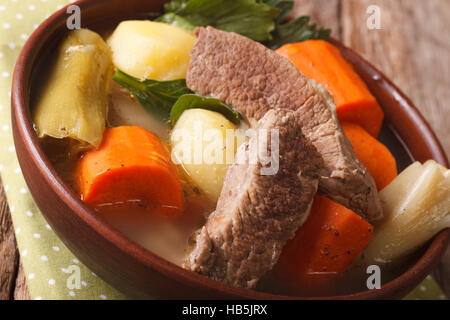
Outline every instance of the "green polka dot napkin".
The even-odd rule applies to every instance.
[[[10,103],[12,74],[15,62],[21,48],[28,37],[39,24],[52,13],[72,1],[62,0],[0,0],[0,157],[0,172],[9,203],[22,263],[27,279],[31,299],[122,299],[127,298],[101,280],[79,261],[63,244],[49,226],[37,207],[28,191],[17,160],[10,127]],[[410,299],[445,299],[437,284],[429,277],[412,293],[406,298]],[[80,279],[74,278],[78,274]]]

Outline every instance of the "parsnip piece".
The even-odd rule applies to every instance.
[[[185,78],[190,59],[189,53],[193,47],[196,39],[192,34],[180,27],[174,26],[164,23],[149,21],[135,21],[131,20],[121,22],[108,40],[113,53],[113,62],[116,67],[126,73],[136,78],[142,79],[152,79],[161,81]]]
[[[110,88],[113,70],[111,52],[104,40],[95,32],[85,29],[71,31],[59,44],[56,55],[45,83],[41,89],[33,113],[33,120],[39,137],[49,136],[55,138],[72,138],[95,147],[99,147],[105,127]]]
[[[367,262],[371,263],[382,264],[397,262],[412,253],[441,230],[450,226],[450,171],[433,161],[428,161],[422,165],[418,161],[406,169],[389,185],[379,193],[383,206],[385,218],[375,229],[374,237],[366,249],[365,254]]]
[[[220,113],[203,109],[189,109],[182,113],[171,133],[172,159],[182,165],[192,181],[211,201],[216,202],[219,197],[227,170],[234,161],[234,157],[238,147],[242,143],[244,138],[244,134],[242,130],[238,130],[237,126],[227,119]]]

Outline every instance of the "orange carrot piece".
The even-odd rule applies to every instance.
[[[373,136],[377,137],[380,131],[384,115],[382,110],[374,97],[370,92],[366,85],[354,70],[352,66],[343,58],[338,49],[328,42],[321,40],[310,40],[302,42],[287,44],[276,50],[277,53],[289,59],[296,67],[300,71],[306,76],[323,85],[333,95],[337,108],[338,120],[352,122],[358,124],[364,128]]]
[[[373,232],[373,227],[354,212],[325,197],[316,195],[309,217],[296,233],[295,237],[286,244],[273,271],[274,278],[285,287],[293,291],[309,294],[318,294],[330,289],[339,277],[357,258],[360,253],[368,244],[372,238]]]
[[[183,200],[181,184],[176,167],[171,160],[168,148],[159,138],[152,133],[140,127],[134,126],[122,126],[105,130],[102,142],[98,149],[89,151],[81,158],[76,170],[76,179],[84,202],[94,207],[101,212],[114,212],[118,208],[142,210],[155,212],[164,217],[175,216],[183,211]]]
[[[358,158],[369,171],[375,180],[378,190],[382,189],[390,183],[397,175],[397,169],[396,160],[386,146],[374,138],[358,125],[351,123],[343,122],[342,126],[345,133],[349,139]]]

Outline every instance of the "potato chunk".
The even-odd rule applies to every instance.
[[[216,112],[203,109],[190,109],[183,112],[172,131],[170,139],[172,146],[172,159],[182,165],[192,181],[211,201],[216,202],[219,198],[226,173],[229,167],[234,161],[234,157],[238,146],[243,142],[244,136],[243,130],[239,130],[236,126],[221,114]]]
[[[152,79],[161,81],[185,78],[190,59],[189,53],[193,47],[196,38],[184,29],[164,23],[148,21],[135,21],[134,20],[121,22],[107,41],[113,52],[113,62],[115,66],[124,72],[139,79]]]

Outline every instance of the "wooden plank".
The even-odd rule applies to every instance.
[[[295,17],[306,15],[311,16],[311,22],[317,22],[319,26],[327,27],[332,29],[332,36],[336,38],[336,39],[340,39],[341,35],[340,34],[341,30],[340,21],[340,0],[296,0],[291,14]]]
[[[26,277],[21,264],[19,264],[19,267],[15,284],[14,297],[15,300],[30,300],[28,288],[26,284]]]
[[[10,214],[3,188],[0,180],[0,300],[6,300],[12,298],[15,283],[15,279],[17,271],[19,256],[16,246],[14,229],[11,221]]]
[[[447,123],[450,119],[449,105],[450,101],[450,61],[449,57],[450,47],[450,39],[448,35],[450,31],[450,1],[440,0],[398,0],[394,1],[372,0],[344,0],[341,5],[342,41],[362,55],[384,73],[407,94],[428,121],[440,140],[448,156],[450,156],[450,127]],[[381,10],[381,30],[369,30],[367,26],[367,8],[371,5],[377,5]]]

